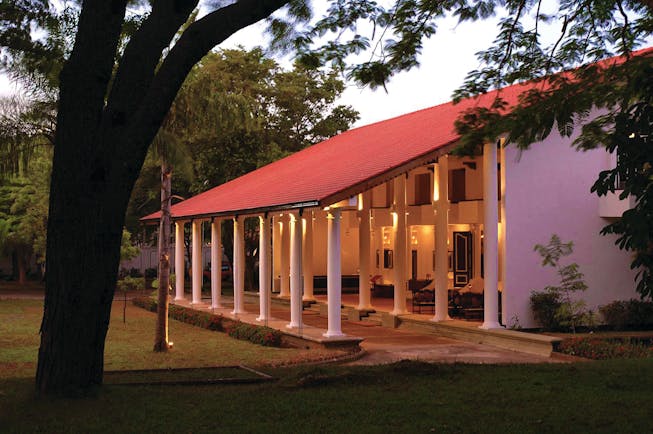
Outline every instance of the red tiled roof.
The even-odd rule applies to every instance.
[[[489,105],[498,94],[510,105],[514,105],[522,92],[533,84],[517,84],[493,91],[474,99],[464,100],[455,105],[450,102],[350,130],[277,161],[174,205],[171,210],[173,218],[245,214],[268,210],[315,206],[326,206],[368,189],[370,185],[389,179],[401,171],[408,170],[411,162],[425,158],[432,158],[449,150],[459,138],[454,129],[454,123],[460,113],[471,107]],[[140,219],[145,221],[159,219],[158,212]],[[642,54],[653,50],[649,48],[635,54]]]

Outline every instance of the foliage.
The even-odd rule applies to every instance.
[[[573,251],[573,242],[563,243],[557,235],[553,234],[548,244],[544,245],[537,244],[534,248],[542,258],[542,266],[549,266],[555,268],[560,278],[560,286],[547,286],[541,291],[531,291],[530,303],[535,316],[543,327],[556,329],[560,327],[570,328],[574,332],[579,325],[591,325],[593,320],[592,313],[586,310],[585,303],[582,299],[574,299],[573,294],[586,291],[587,287],[583,279],[583,275],[579,270],[578,264],[574,263],[562,266],[559,262],[562,257],[570,255]]]
[[[454,152],[465,154],[479,153],[479,144],[505,136],[507,144],[524,150],[555,132],[565,138],[580,130],[573,144],[580,149],[593,149],[601,146],[618,155],[618,167],[602,172],[591,190],[600,196],[618,190],[621,198],[632,196],[637,204],[617,221],[607,225],[600,233],[617,235],[616,245],[635,254],[630,268],[637,269],[637,291],[644,297],[653,297],[653,205],[650,174],[653,79],[653,59],[649,56],[633,56],[633,51],[649,41],[653,33],[653,2],[647,0],[586,2],[582,1],[559,1],[551,5],[539,0],[479,1],[454,1],[434,2],[426,0],[395,1],[386,7],[371,0],[359,0],[354,2],[336,1],[331,4],[325,17],[313,25],[298,30],[289,19],[274,18],[271,25],[275,48],[282,50],[296,50],[304,64],[316,66],[331,63],[348,70],[348,76],[372,87],[383,86],[394,74],[418,66],[423,41],[437,32],[437,20],[447,15],[457,17],[459,22],[482,20],[498,15],[497,35],[489,48],[478,53],[479,67],[468,74],[463,85],[454,94],[454,101],[477,96],[508,85],[527,82],[527,86],[516,104],[509,106],[502,93],[475,104],[461,115],[456,124],[461,147]],[[615,55],[623,55],[617,62],[595,63]],[[361,52],[368,52],[367,61],[357,64]]]
[[[135,291],[139,291],[145,289],[145,279],[142,277],[135,277],[127,276],[117,281],[117,290],[122,292]]]
[[[120,252],[120,257],[121,261],[125,260],[129,260],[134,258],[138,256],[140,252],[140,250],[137,246],[132,244],[131,239],[131,233],[127,229],[123,228],[122,238]]]
[[[170,273],[169,282],[169,288],[174,290],[175,286],[175,275],[174,273]],[[158,279],[154,279],[150,284],[151,288],[156,289],[158,289],[159,284],[159,280]]]
[[[653,326],[653,302],[632,299],[627,301],[615,301],[606,305],[599,307],[599,311],[603,318],[603,322],[607,325],[612,326],[617,329],[632,328],[640,328],[644,327],[649,328]]]
[[[50,149],[43,148],[35,151],[30,167],[25,170],[24,176],[12,176],[0,185],[0,252],[4,254],[17,254],[20,267],[25,267],[31,256],[35,254],[38,264],[45,264],[45,251],[49,188],[49,177],[51,165]]]
[[[560,294],[556,292],[536,291],[532,291],[529,301],[530,301],[530,306],[534,316],[534,318],[544,330],[555,330],[561,328],[557,318],[557,314],[561,305],[560,298]]]
[[[215,331],[225,332],[230,336],[242,340],[246,340],[259,345],[279,347],[282,343],[282,333],[268,327],[242,323],[241,321],[229,319],[222,316],[200,311],[177,305],[171,304],[169,307],[169,317],[195,326]],[[157,312],[157,301],[150,297],[137,297],[132,300],[133,304],[137,306],[153,312]]]
[[[603,228],[601,234],[614,234],[618,236],[616,242],[621,249],[634,252],[634,258],[631,264],[631,269],[637,269],[637,290],[641,296],[653,299],[653,165],[653,102],[653,66],[649,65],[643,72],[645,75],[632,78],[634,85],[642,89],[642,93],[637,102],[623,106],[613,115],[600,120],[608,125],[612,124],[613,128],[603,127],[598,122],[586,128],[596,131],[596,136],[601,136],[601,142],[605,144],[608,151],[617,154],[617,162],[616,167],[600,173],[599,178],[591,189],[600,195],[617,192],[620,199],[634,198],[636,206],[624,212],[621,218]]]
[[[263,326],[258,326],[236,321],[226,327],[226,333],[230,336],[240,340],[246,340],[260,345],[267,346],[277,347],[281,346],[282,334],[277,330]]]
[[[336,105],[335,101],[344,90],[344,84],[334,71],[328,72],[307,69],[297,64],[287,71],[274,60],[265,56],[260,47],[249,51],[241,49],[221,50],[208,54],[190,73],[175,100],[156,139],[175,146],[166,147],[167,156],[175,170],[174,195],[185,198],[221,184],[278,159],[348,129],[358,117],[358,113],[348,106]],[[140,217],[159,208],[160,163],[156,154],[150,151],[132,194],[127,219],[129,228],[135,228]]]
[[[590,338],[572,338],[564,340],[559,345],[556,351],[567,354],[597,360],[613,359],[636,358],[653,358],[653,348],[650,342],[644,342],[633,339],[612,339]]]

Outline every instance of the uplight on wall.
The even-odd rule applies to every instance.
[[[357,196],[357,208],[359,211],[363,210],[363,194],[361,193],[360,192]]]
[[[413,228],[412,230],[411,228],[411,245],[416,246],[418,245],[417,230]]]
[[[385,246],[389,246],[390,244],[390,228],[388,227],[383,227],[382,231],[383,235],[383,245]]]
[[[440,168],[439,164],[434,164],[433,185],[433,201],[436,202],[439,200],[439,174]]]
[[[391,212],[392,217],[393,227],[397,227],[398,223],[398,216],[397,212],[393,211],[394,212]]]

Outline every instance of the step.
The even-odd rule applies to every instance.
[[[367,316],[363,317],[361,317],[361,321],[378,325],[382,325],[382,315],[379,313],[374,312],[370,312]]]

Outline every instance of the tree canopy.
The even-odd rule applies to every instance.
[[[579,68],[573,80],[560,79],[563,75],[544,76],[616,53],[627,56],[651,34],[651,0],[561,1],[549,12],[541,0],[445,0],[401,0],[384,7],[369,0],[332,0],[326,15],[313,24],[308,0],[239,0],[231,3],[205,2],[205,15],[188,23],[199,2],[195,0],[138,1],[128,9],[128,0],[68,2],[70,9],[59,10],[47,0],[1,0],[0,5],[0,45],[5,69],[46,80],[57,76],[58,104],[48,218],[46,296],[37,374],[37,390],[57,393],[70,388],[87,389],[102,382],[104,342],[116,280],[122,231],[128,200],[150,146],[191,68],[213,48],[236,31],[265,18],[286,5],[284,12],[269,19],[276,47],[297,52],[302,63],[315,68],[332,62],[354,79],[373,86],[381,86],[395,73],[418,65],[424,39],[437,32],[437,20],[450,13],[462,20],[480,20],[501,13],[499,33],[491,48],[480,54],[481,68],[471,73],[459,96],[472,95],[524,79],[540,79],[550,85],[545,92],[527,95],[506,121],[515,143],[520,143],[519,137],[544,137],[556,126],[565,135],[572,119],[591,125],[583,130],[598,137],[620,139],[615,133],[632,135],[648,147],[650,123],[645,95],[634,86],[638,79],[648,83],[645,74],[624,75],[636,62],[624,62],[620,82],[623,93],[602,100],[598,90],[616,69]],[[503,122],[502,102],[497,100],[496,105],[468,115],[461,126],[466,138],[482,139],[494,132],[491,122]],[[596,98],[591,107],[603,107],[614,115],[592,122],[584,122],[589,98]],[[530,128],[518,123],[520,109],[526,115],[537,104],[551,109],[550,115],[529,119]],[[545,23],[559,25],[559,38],[552,42],[543,41],[539,31]],[[583,80],[596,86],[586,99],[568,91]],[[649,182],[647,163],[632,168],[644,183]],[[345,67],[353,55],[366,52],[370,60]],[[65,59],[60,64],[49,59]]]

